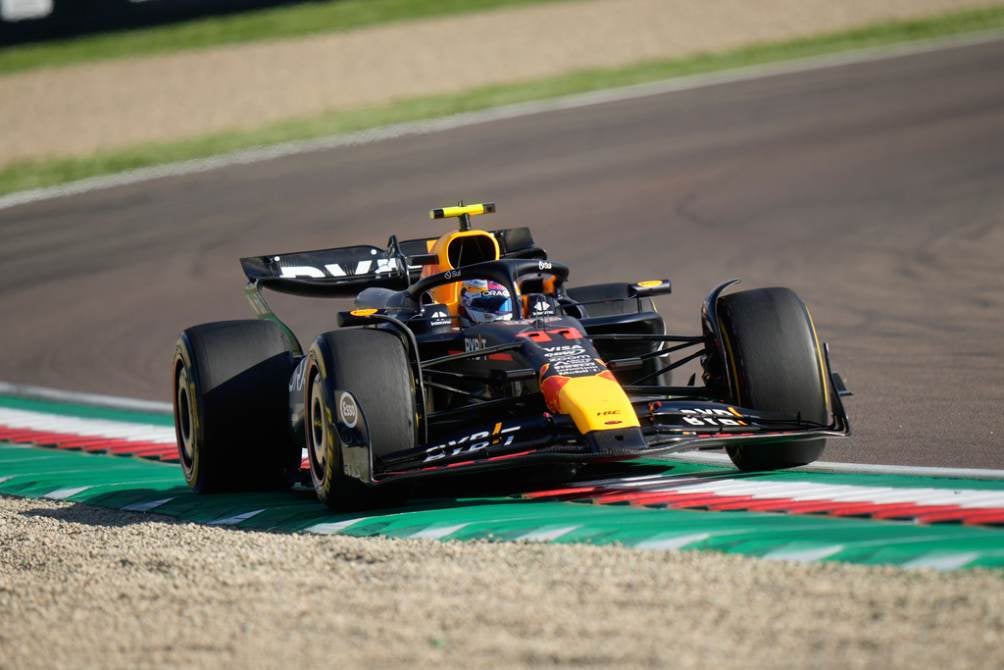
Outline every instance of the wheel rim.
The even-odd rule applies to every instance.
[[[307,431],[309,443],[309,450],[313,468],[318,475],[322,477],[327,458],[328,436],[325,426],[323,396],[323,385],[319,374],[315,374],[310,385],[310,399]]]
[[[180,367],[177,383],[177,402],[179,422],[179,430],[183,455],[187,463],[191,463],[194,458],[194,433],[193,429],[194,423],[193,408],[189,391],[189,380],[186,367]]]

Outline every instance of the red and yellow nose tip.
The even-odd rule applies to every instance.
[[[640,426],[637,416],[626,394],[611,372],[606,370],[596,375],[577,377],[568,377],[553,375],[542,380],[539,387],[551,412],[569,415],[572,419],[580,433],[585,434],[599,430],[621,429]]]

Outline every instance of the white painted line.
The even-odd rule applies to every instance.
[[[168,439],[168,429],[150,425],[107,421],[100,419],[82,419],[34,413],[38,416],[52,416],[48,419],[26,419],[9,416],[20,410],[0,410],[0,423],[11,428],[20,428],[42,432],[62,433],[82,436],[93,435],[137,442],[162,441]]]
[[[657,537],[634,544],[632,548],[650,550],[678,550],[690,545],[709,539],[713,535],[710,533],[698,533],[694,534],[679,535],[664,537]]]
[[[159,499],[131,504],[121,508],[123,511],[142,512],[147,512],[174,500],[174,497],[169,497],[167,498]]]
[[[398,124],[354,133],[291,142],[206,158],[156,166],[82,180],[57,186],[19,192],[0,197],[0,209],[56,198],[74,195],[162,178],[195,174],[236,165],[252,164],[284,157],[341,147],[367,144],[406,136],[428,134],[474,125],[556,111],[573,109],[757,79],[890,59],[999,41],[1004,35],[1000,30],[993,30],[964,35],[885,46],[684,77],[510,105],[436,119]]]
[[[236,525],[253,517],[265,511],[264,508],[228,517],[221,518],[210,522],[209,525],[227,526]]]
[[[328,522],[316,524],[305,529],[304,532],[320,534],[338,534],[343,530],[364,520],[370,517],[361,517],[334,522]]]
[[[932,477],[995,480],[1004,479],[1004,469],[964,468],[920,466],[911,466],[833,462],[821,461],[799,468],[806,471],[863,474],[879,474],[913,476],[928,476]]]
[[[942,571],[948,571],[960,568],[979,558],[979,552],[959,552],[955,553],[937,552],[930,552],[903,564],[903,567],[909,569],[923,569],[927,568]]]
[[[704,477],[670,476],[660,473],[642,477],[606,478],[593,480],[569,482],[568,487],[605,486],[615,486],[627,488],[644,488],[652,486],[664,486],[670,481],[674,484],[688,482],[696,482],[707,481]]]
[[[91,486],[82,486],[78,487],[66,488],[55,490],[43,496],[43,498],[54,500],[64,500],[72,496],[91,488]]]
[[[813,562],[818,561],[838,553],[846,547],[840,544],[808,548],[779,548],[765,554],[762,558],[766,560],[773,560],[799,562]]]
[[[706,484],[685,487],[680,492],[711,493],[719,495],[747,495],[757,498],[792,498],[799,501],[828,500],[851,502],[868,499],[885,491],[874,487],[818,484],[802,488],[802,492],[795,497],[787,484],[769,481],[741,480],[738,486],[729,486],[730,480],[720,480]],[[903,489],[904,500],[912,500],[910,493],[917,489]]]
[[[141,442],[152,442],[171,446],[176,443],[174,428],[152,424],[58,415],[42,412],[0,407],[0,425],[44,432],[54,432],[85,437],[110,438]]]
[[[439,540],[458,531],[463,528],[469,525],[469,523],[463,523],[454,525],[439,527],[432,527],[416,532],[409,536],[410,539],[428,539]]]
[[[880,504],[910,503],[927,505],[936,504],[950,504],[965,508],[1004,508],[1004,490],[997,491],[976,489],[943,489],[928,487],[876,487],[840,484],[841,485],[810,482],[792,482],[764,480],[759,478],[697,480],[688,479],[678,484],[668,476],[661,485],[644,493],[704,493],[722,496],[749,496],[757,500],[789,499],[797,502],[830,501],[841,503],[862,502]],[[616,491],[634,492],[636,488],[612,483],[608,487]]]
[[[170,403],[141,400],[132,398],[68,391],[36,386],[16,384],[0,381],[0,394],[39,399],[68,402],[93,406],[158,413],[172,413],[173,409]]]
[[[964,468],[924,466],[911,466],[817,461],[817,462],[791,470],[791,472],[826,472],[856,474],[877,474],[928,477],[992,480],[1004,480],[1004,469]],[[664,457],[669,461],[677,461],[726,467],[732,467],[731,461],[726,454],[699,452],[683,452]],[[834,452],[840,448],[835,447]]]
[[[541,542],[550,542],[569,533],[581,527],[581,525],[571,525],[573,526],[553,527],[547,527],[532,531],[516,538],[517,541]]]

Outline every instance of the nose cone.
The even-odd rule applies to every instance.
[[[595,431],[584,436],[586,445],[591,453],[598,456],[635,456],[647,446],[640,428],[636,427],[631,428]]]
[[[570,415],[580,433],[584,435],[596,431],[616,430],[640,427],[637,415],[626,394],[610,371],[605,370],[599,374],[579,377],[569,377],[553,375],[543,380],[540,387],[548,406],[553,412]]]

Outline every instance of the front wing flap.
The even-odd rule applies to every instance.
[[[530,463],[567,461],[578,462],[605,461],[660,456],[697,449],[719,449],[736,443],[769,445],[789,441],[845,436],[849,434],[849,424],[840,407],[829,426],[808,422],[795,417],[763,412],[715,402],[688,400],[642,400],[635,402],[645,446],[625,448],[612,453],[608,447],[599,452],[580,434],[567,416],[546,414],[522,420],[506,419],[466,432],[445,437],[414,449],[387,455],[376,464],[372,484],[437,475],[522,466]]]

